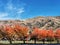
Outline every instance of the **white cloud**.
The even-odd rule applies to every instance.
[[[11,13],[15,12],[15,13],[20,15],[21,14],[24,12],[24,6],[20,7],[14,6],[14,4],[12,3],[7,3],[6,9],[10,12],[8,13],[13,12]]]
[[[17,9],[17,13],[20,14],[22,14],[24,12],[24,8],[19,8],[21,9]]]
[[[16,7],[15,8],[11,2],[11,4],[7,4],[6,8],[9,10],[13,10],[14,9],[15,11]]]
[[[0,18],[0,20],[15,20],[15,18],[6,17],[4,18]]]
[[[8,1],[4,6],[4,11],[0,12],[0,19],[21,19],[22,15],[21,17],[22,13],[26,12],[25,11],[24,9],[25,3],[20,3],[22,4],[18,3],[14,4],[13,5],[12,0]],[[16,4],[17,4],[17,5],[16,6]]]
[[[13,6],[12,5],[8,5],[7,8],[7,9],[12,10],[13,8]]]
[[[3,12],[1,13],[0,14],[0,18],[2,18],[9,15],[8,14],[8,13]]]

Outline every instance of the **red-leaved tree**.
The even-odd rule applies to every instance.
[[[48,30],[47,36],[47,40],[50,40],[51,41],[55,39],[55,36],[54,38],[55,34],[53,30]]]
[[[57,29],[55,33],[55,38],[59,44],[60,38],[60,29]]]
[[[26,26],[20,26],[19,24],[15,24],[15,32],[19,35],[20,39],[23,39],[23,41],[26,37],[27,39],[28,33],[28,27]]]

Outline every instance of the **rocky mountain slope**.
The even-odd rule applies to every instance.
[[[41,29],[50,29],[51,28],[55,30],[58,28],[60,28],[60,16],[54,17],[44,17],[38,16],[40,17],[30,18],[32,19],[27,19],[23,21],[19,20],[0,20],[0,26],[4,24],[12,24],[10,25],[17,23],[21,24],[19,25],[28,26],[31,30],[33,27],[37,27]]]

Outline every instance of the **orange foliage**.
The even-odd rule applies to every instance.
[[[50,38],[54,38],[55,34],[53,31],[54,30],[43,30],[45,29],[40,30],[39,28],[34,28],[33,33],[32,31],[32,36],[34,36],[39,39],[46,39],[47,37]]]
[[[6,33],[11,34],[14,32],[10,26],[5,26],[4,31],[5,29]]]
[[[5,25],[4,30],[6,34],[7,37],[13,39],[14,36],[15,38],[18,37],[18,36],[10,25]]]
[[[47,30],[40,30],[39,37],[41,39],[45,39],[47,36],[47,32],[48,34]]]
[[[53,30],[48,30],[47,37],[47,39],[52,40],[56,39],[55,38],[55,34]]]
[[[60,39],[60,29],[57,29],[55,33],[55,37],[59,39]]]
[[[30,36],[33,37],[36,37],[38,39],[46,39],[47,37],[50,38],[56,38],[54,37],[59,38],[60,38],[60,29],[57,29],[55,33],[54,32],[52,29],[48,30],[46,30],[42,29],[42,30],[38,28],[34,27],[32,32],[31,35],[27,34],[30,32],[28,32],[29,30],[27,26],[22,26],[18,24],[14,24],[13,26],[12,24],[12,28],[10,25],[5,25],[4,30],[6,34],[10,37],[14,37],[12,36],[17,35],[17,37],[23,38],[27,37],[26,38]]]
[[[27,37],[28,33],[28,27],[22,26],[18,25],[20,24],[15,24],[15,30],[21,39],[22,38]]]
[[[38,35],[40,32],[38,28],[33,28],[33,32],[32,32],[31,36],[38,36]]]
[[[34,29],[33,27],[33,33],[32,31],[31,37],[33,37],[33,36],[37,38],[38,39],[42,39],[47,37],[47,30],[40,30],[40,29],[35,27]]]

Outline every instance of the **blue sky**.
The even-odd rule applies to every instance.
[[[1,20],[8,19],[25,19],[32,18],[38,16],[60,16],[60,0],[0,0],[0,18]]]

